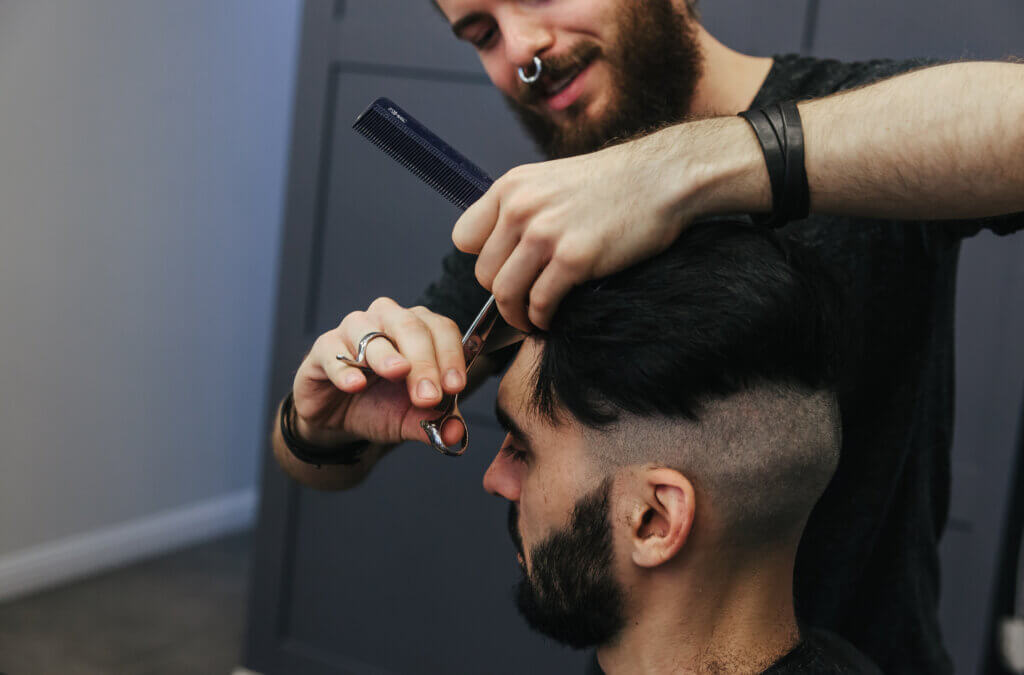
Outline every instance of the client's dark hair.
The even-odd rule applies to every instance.
[[[542,347],[534,370],[533,405],[554,425],[569,420],[583,425],[592,457],[609,471],[621,466],[653,464],[677,469],[690,479],[702,503],[712,506],[701,521],[721,532],[720,545],[733,545],[749,552],[784,542],[794,545],[812,508],[830,480],[838,462],[840,435],[836,389],[841,337],[839,288],[816,263],[813,254],[758,228],[729,221],[691,226],[666,252],[622,272],[572,290],[561,303],[548,332],[534,335]]]
[[[562,300],[549,331],[535,335],[545,344],[536,372],[534,396],[537,408],[554,422],[561,407],[585,425],[597,428],[614,422],[622,412],[642,417],[657,415],[697,420],[704,400],[725,397],[759,384],[791,385],[806,390],[833,390],[838,376],[841,303],[839,289],[810,253],[764,229],[732,221],[692,225],[663,253],[622,272],[576,288]]]

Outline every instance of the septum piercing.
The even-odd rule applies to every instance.
[[[522,67],[518,67],[518,75],[521,81],[526,84],[531,84],[537,81],[540,77],[543,66],[541,59],[535,55],[533,58],[534,73],[528,77]]]

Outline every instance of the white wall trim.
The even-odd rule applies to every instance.
[[[6,600],[64,582],[69,581],[251,526],[254,519],[257,499],[255,489],[250,488],[223,496],[62,539],[0,556],[0,601]]]

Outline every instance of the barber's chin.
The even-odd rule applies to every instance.
[[[597,98],[593,98],[585,102],[581,101],[578,106],[574,106],[560,115],[556,115],[551,118],[564,132],[578,132],[582,130],[598,129],[603,126],[608,107],[603,96]]]

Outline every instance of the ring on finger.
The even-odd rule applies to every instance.
[[[345,354],[337,354],[336,359],[348,365],[365,370],[371,369],[366,362],[366,353],[369,342],[376,338],[383,338],[389,342],[392,346],[397,349],[397,347],[391,338],[381,331],[372,331],[361,338],[357,346],[357,354],[355,360]]]

